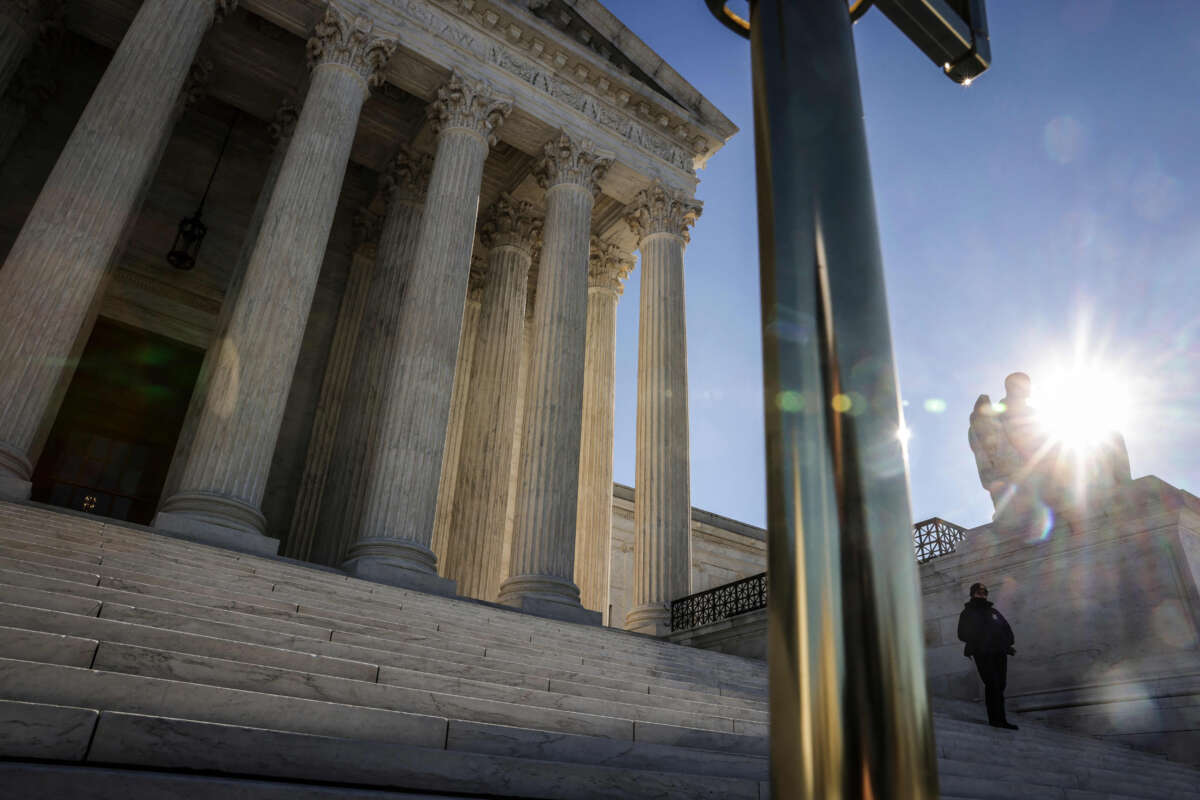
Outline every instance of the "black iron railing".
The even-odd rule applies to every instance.
[[[671,607],[671,626],[673,632],[701,626],[766,607],[767,589],[766,572],[673,601]]]
[[[767,607],[767,576],[765,572],[675,600],[671,606],[671,631],[687,630]],[[966,529],[940,518],[934,517],[913,525],[914,550],[917,562],[921,563],[954,552],[956,545],[965,539]]]
[[[965,539],[967,529],[936,517],[917,523],[913,526],[914,547],[917,563],[924,563],[937,557],[953,553],[958,543]]]

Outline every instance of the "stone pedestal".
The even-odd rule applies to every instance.
[[[198,539],[226,540],[235,533],[256,547],[264,547],[265,522],[259,508],[293,372],[363,103],[395,46],[395,41],[372,37],[369,21],[347,19],[330,6],[309,45],[312,74],[306,99],[269,203],[221,349],[179,490],[162,503],[153,525]]]
[[[617,305],[623,281],[632,269],[632,258],[618,247],[593,237],[589,272],[586,345],[579,475],[579,493],[576,524],[575,578],[584,608],[603,613],[607,612],[610,575],[612,530],[616,323]]]
[[[141,6],[33,206],[0,272],[0,496],[10,499],[28,498],[37,439],[44,421],[55,413],[61,387],[69,380],[72,353],[89,332],[90,313],[110,271],[112,259],[156,161],[159,143],[171,126],[175,104],[201,40],[222,3],[187,0],[147,0]]]
[[[307,558],[331,566],[340,565],[357,534],[366,495],[366,483],[375,462],[383,394],[389,384],[395,353],[399,317],[416,247],[432,159],[402,146],[381,178],[380,188],[386,207],[375,266],[350,380],[355,389],[349,396],[339,423],[329,474],[322,497],[317,529]]]
[[[670,602],[690,593],[690,481],[683,254],[689,228],[701,211],[698,202],[657,184],[639,194],[633,214],[627,220],[639,239],[641,266],[636,470],[634,607],[627,616],[625,628],[658,636],[670,633]]]
[[[494,601],[499,587],[505,515],[507,507],[519,373],[523,351],[524,309],[532,254],[541,225],[529,203],[513,201],[503,194],[481,227],[482,242],[489,250],[475,352],[472,363],[451,521],[443,574],[457,581],[459,594]]]
[[[501,585],[499,602],[537,614],[598,624],[602,615],[583,609],[573,580],[587,311],[587,289],[591,215],[598,182],[611,162],[597,156],[591,143],[575,143],[564,134],[549,143],[536,173],[547,191],[543,249],[539,261],[533,351],[528,374],[510,568],[511,574]]]
[[[455,76],[440,91],[432,108],[437,134],[437,148],[411,276],[403,302],[397,339],[398,349],[384,403],[377,460],[369,481],[364,513],[355,544],[344,567],[353,574],[399,585],[428,587],[437,577],[431,545],[440,475],[479,198],[484,163],[493,133],[512,106],[494,98],[489,87]],[[440,591],[452,591],[450,581],[443,581]]]

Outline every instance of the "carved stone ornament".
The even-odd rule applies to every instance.
[[[436,133],[451,128],[461,128],[474,131],[485,138],[489,146],[494,146],[497,141],[495,132],[512,110],[512,101],[496,96],[493,88],[487,83],[466,78],[453,72],[450,79],[438,90],[436,99],[428,110]]]
[[[279,142],[291,139],[298,121],[301,110],[300,105],[291,98],[285,98],[280,103],[268,128],[274,142]]]
[[[382,228],[382,218],[365,208],[361,208],[356,214],[353,221],[355,246],[357,250],[375,246],[378,242]]]
[[[648,236],[665,233],[680,236],[686,242],[690,241],[690,228],[702,213],[702,203],[680,192],[673,191],[656,180],[649,188],[639,192],[631,206],[631,212],[625,220],[639,241]]]
[[[314,68],[320,65],[335,64],[347,67],[356,72],[373,88],[383,82],[383,70],[399,44],[395,39],[373,36],[373,24],[371,20],[361,16],[350,19],[332,5],[326,8],[324,18],[314,27],[314,35],[308,40],[307,49],[309,67]]]
[[[602,240],[598,236],[592,235],[589,262],[589,287],[610,290],[619,295],[623,293],[623,284],[634,267],[634,260],[632,255],[619,246]]]
[[[193,62],[180,94],[179,102],[183,109],[191,108],[208,94],[208,90],[214,68],[213,61],[201,55]]]
[[[490,208],[480,228],[480,237],[484,245],[490,249],[505,246],[512,246],[531,254],[540,243],[543,221],[530,202],[514,200],[506,193],[502,193],[499,198]]]
[[[431,156],[418,153],[406,145],[401,145],[397,153],[390,161],[380,178],[379,189],[388,204],[397,201],[411,205],[420,205],[424,203],[433,163]]]
[[[545,145],[543,157],[534,168],[534,174],[540,186],[545,189],[562,184],[571,184],[583,187],[595,196],[599,191],[599,184],[614,160],[597,155],[595,144],[585,139],[577,143],[568,134],[560,131],[559,135]]]

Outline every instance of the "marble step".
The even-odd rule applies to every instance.
[[[146,798],[157,800],[472,800],[465,795],[432,795],[428,793],[362,789],[334,786],[318,786],[307,783],[229,778],[132,769],[0,762],[0,800],[17,800],[70,798],[74,800],[126,800]]]
[[[290,566],[292,578],[299,575],[310,584],[331,581],[334,586],[348,586],[359,584],[366,586],[377,586],[354,581],[344,576],[333,576],[321,570]],[[175,541],[162,537],[140,534],[141,541],[129,542],[125,550],[133,555],[153,553],[161,559],[162,555],[155,550],[162,549],[151,543],[156,539],[160,541]],[[615,631],[605,631],[609,634],[615,634],[614,642],[623,642],[623,647],[636,649],[639,644],[661,648],[663,644],[656,640]],[[716,653],[709,653],[708,657],[715,661],[725,661],[740,668],[761,673],[762,667],[752,660]],[[236,559],[229,568],[245,570],[246,574],[258,574],[266,572],[246,561],[255,557],[232,554]],[[525,623],[530,627],[551,623],[554,627],[547,629],[562,632],[574,632],[579,635],[578,630],[563,623],[537,619]],[[19,537],[27,540],[40,541],[37,534],[26,530],[6,531],[0,525],[0,534],[7,538]],[[98,548],[93,534],[86,539],[80,539],[75,543],[80,547],[90,547],[96,555],[103,552],[103,541]],[[620,650],[620,646],[596,642],[593,629],[588,629],[586,635],[592,637],[589,643],[602,647],[613,646]],[[269,559],[255,559],[258,564],[273,564]],[[209,549],[215,554],[229,552],[216,549]],[[432,602],[444,601],[442,598],[427,598]],[[61,536],[56,533],[46,533],[42,536]],[[209,564],[217,562],[215,557]],[[175,560],[168,556],[167,561]],[[199,566],[197,562],[190,566]]]
[[[765,715],[750,716],[735,708],[602,688],[553,679],[532,679],[513,673],[456,676],[444,674],[444,662],[428,661],[418,671],[374,663],[381,651],[345,653],[346,658],[315,654],[291,649],[253,644],[110,619],[49,610],[39,602],[39,596],[49,594],[25,589],[27,606],[0,602],[0,625],[34,631],[73,636],[120,644],[129,644],[329,676],[464,694],[477,694],[472,689],[482,689],[495,695],[497,685],[513,696],[519,690],[540,690],[546,694],[590,699],[595,702],[616,703],[611,708],[634,704],[646,707],[767,722]],[[6,653],[0,641],[0,655],[37,660],[49,660]],[[365,656],[370,660],[353,660]]]
[[[198,770],[218,773],[382,787],[400,786],[416,790],[488,794],[499,797],[544,798],[557,800],[617,798],[759,799],[758,780],[569,763],[400,745],[393,743],[343,739],[144,715],[101,712],[87,758],[103,764]]]
[[[101,614],[108,617],[140,618],[163,627],[175,627],[205,634],[303,650],[314,651],[314,644],[300,639],[327,642],[331,634],[325,628],[301,628],[299,632],[311,634],[304,638],[279,633],[269,629],[274,627],[273,617],[260,618],[237,611],[193,605],[149,595],[130,593],[120,594],[120,590],[92,586],[81,580],[63,582],[61,578],[30,577],[39,565],[30,563],[28,569],[20,571],[12,570],[0,571],[0,580],[26,586],[32,584],[58,591],[72,591],[87,597],[104,600],[111,606]],[[442,660],[471,660],[462,653],[447,653],[438,648],[410,642],[403,647],[407,652]],[[380,649],[397,650],[397,641],[334,633],[333,638],[341,643],[365,645]],[[747,717],[763,713],[745,707],[744,702],[713,698],[710,693],[695,692],[685,698],[701,702],[745,708]],[[572,663],[567,667],[560,668],[553,677],[586,683],[588,672]],[[187,612],[180,619],[162,618],[151,612],[164,606]],[[506,661],[494,651],[481,660],[497,663]],[[134,609],[122,603],[113,604],[113,598],[140,605]],[[525,671],[520,662],[513,662],[507,669]],[[677,686],[663,686],[661,691],[677,694],[669,691]],[[317,646],[316,651],[327,652],[328,648]],[[647,684],[649,694],[656,690]],[[481,658],[487,650],[480,649]],[[622,685],[619,678],[615,685]]]
[[[723,660],[730,664],[735,665],[753,677],[761,677],[763,673],[761,664],[748,659],[742,659],[724,654],[709,653],[705,655],[711,660],[719,661]],[[620,640],[625,640],[624,650],[634,646],[628,642],[640,639],[647,645],[659,648],[668,648],[666,652],[678,649],[657,641],[631,635],[623,632],[611,631],[604,631],[605,634],[615,635]],[[328,579],[327,575],[319,570],[292,567],[292,569],[300,569],[307,573],[305,577],[310,581]],[[593,645],[604,649],[611,646],[603,643],[596,644],[594,640],[597,636],[595,631],[590,629],[585,633],[592,638]],[[335,584],[344,585],[350,580],[343,577],[333,578]],[[561,623],[557,623],[559,630],[572,630],[571,626],[565,626]],[[143,534],[142,539],[148,539],[155,538],[168,541],[165,537],[155,537]],[[507,612],[499,612],[507,616],[520,616]],[[441,601],[443,598],[426,598],[435,601]],[[26,539],[30,537],[29,532],[23,532]],[[143,541],[140,545],[144,548],[149,546]],[[550,621],[536,620],[536,623],[544,623]],[[478,606],[471,612],[478,614]],[[216,553],[222,553],[227,551],[212,550]],[[252,557],[240,556],[243,560]],[[19,532],[10,535],[21,535]],[[616,649],[621,649],[621,647],[612,646]],[[262,562],[266,559],[257,559]]]
[[[1015,764],[999,762],[989,757],[980,759],[978,750],[973,760],[966,760],[966,752],[956,758],[938,758],[939,775],[943,777],[972,778],[982,782],[995,781],[1010,781],[1017,777],[1024,786],[1048,786],[1070,789],[1111,792],[1134,797],[1157,797],[1163,800],[1192,800],[1199,796],[1194,783],[1190,785],[1153,773],[1149,774],[1127,773],[1106,769],[1082,767],[1063,752],[1039,762],[1025,759]]]
[[[335,624],[349,635],[356,632],[376,638],[400,640],[422,640],[431,644],[435,641],[423,635],[370,626],[360,626],[324,619],[313,619],[311,624],[271,617],[269,623],[258,621],[258,616],[243,610],[217,610],[224,618],[242,626],[251,627],[268,624],[271,629],[289,631],[308,638],[329,639]],[[0,547],[0,565],[1,569],[29,571],[32,563],[55,571],[48,576],[78,580],[84,583],[92,583],[91,573],[78,571],[82,563],[31,552],[22,552],[30,561],[11,561],[12,551]],[[440,648],[480,655],[488,648],[495,654],[515,660],[532,659],[564,667],[576,665],[576,657],[548,657],[544,651],[510,646],[485,648],[480,645],[471,645],[438,637],[435,644]],[[641,668],[634,664],[589,658],[588,662],[610,674],[638,676],[651,671],[661,676],[674,674],[663,670]],[[107,565],[94,565],[100,574],[119,579],[161,577],[137,573]],[[146,606],[171,609],[173,601],[153,595],[145,595],[155,600],[142,602]],[[180,577],[172,576],[171,583],[176,586],[182,585]],[[60,571],[73,568],[78,569],[74,576]],[[579,656],[578,663],[582,666],[584,658]]]

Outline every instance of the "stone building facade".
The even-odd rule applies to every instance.
[[[688,452],[684,259],[689,230],[699,215],[695,172],[736,130],[729,120],[594,0],[0,0],[0,498],[41,501],[147,524],[176,536],[333,566],[375,581],[490,600],[560,618],[594,621],[608,610],[614,523],[631,505],[611,481],[616,321],[621,286],[641,260],[636,485],[631,531],[622,519],[621,624],[638,631],[664,633],[670,600],[695,588]],[[208,230],[198,246],[177,235],[186,219]],[[174,269],[166,257],[173,248],[195,256],[193,269]]]

